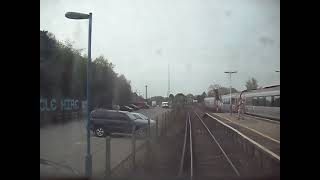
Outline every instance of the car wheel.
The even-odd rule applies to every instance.
[[[106,133],[105,132],[103,128],[99,127],[100,128],[95,128],[95,130],[94,131],[96,136],[99,137],[104,137]]]

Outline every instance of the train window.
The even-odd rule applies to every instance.
[[[266,102],[266,98],[264,97],[258,97],[258,106],[265,106]]]
[[[251,106],[252,104],[252,97],[249,97],[245,99],[245,104]]]
[[[280,107],[280,96],[274,96],[273,106],[278,107]]]
[[[231,98],[232,102],[232,104],[235,104],[236,100],[235,98]]]
[[[258,105],[258,101],[257,97],[253,97],[252,102],[252,103],[253,106],[257,106]]]
[[[267,96],[266,98],[265,96],[266,104],[265,105],[269,107],[273,106],[272,105],[272,97],[271,96]]]

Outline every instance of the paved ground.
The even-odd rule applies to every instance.
[[[259,144],[263,146],[280,157],[280,124],[270,122],[256,119],[251,117],[246,117],[242,120],[243,119],[239,120],[234,115],[232,116],[231,117],[229,113],[212,113],[210,114],[219,119],[223,122],[227,124],[236,129]]]
[[[40,158],[44,161],[53,163],[61,168],[61,166],[72,169],[76,173],[80,175],[84,175],[84,162],[86,142],[86,134],[84,121],[76,121],[61,125],[57,125],[40,129]],[[131,151],[131,142],[129,137],[112,137],[111,142],[111,168],[115,167],[118,163],[129,155]],[[93,137],[91,142],[93,165],[93,176],[102,176],[105,166],[105,139]],[[167,109],[163,109],[157,106],[156,108],[144,109],[137,111],[153,119],[167,111]],[[48,166],[40,165],[40,174],[45,174],[48,170]],[[137,147],[143,143],[143,140],[137,140]]]
[[[257,119],[247,116],[244,117],[244,120],[238,120],[236,115],[230,116],[230,114],[228,113],[213,113],[215,114],[228,119],[235,123],[238,123],[242,125],[255,130],[272,138],[276,140],[280,141],[280,124],[273,123]]]

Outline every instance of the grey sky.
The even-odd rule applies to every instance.
[[[88,29],[86,20],[77,21],[64,18],[67,11],[76,11],[85,13],[93,12],[93,20],[92,54],[93,58],[103,55],[115,65],[115,71],[126,76],[131,81],[132,89],[140,91],[144,94],[146,83],[148,87],[148,96],[160,95],[165,96],[167,92],[168,79],[167,75],[168,63],[170,63],[170,89],[173,94],[180,92],[198,94],[206,91],[210,84],[219,84],[223,86],[229,86],[228,76],[223,71],[234,70],[239,72],[232,77],[232,85],[239,90],[245,89],[245,82],[251,77],[255,77],[262,86],[280,83],[280,75],[274,71],[280,69],[280,0],[148,0],[40,0],[40,29],[52,32],[59,41],[72,40],[76,48],[87,50],[87,37]]]

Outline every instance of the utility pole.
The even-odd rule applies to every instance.
[[[169,98],[170,92],[170,66],[168,63],[168,88],[167,95]]]
[[[147,85],[145,85],[146,91],[146,96],[145,94],[146,100],[147,102]]]

